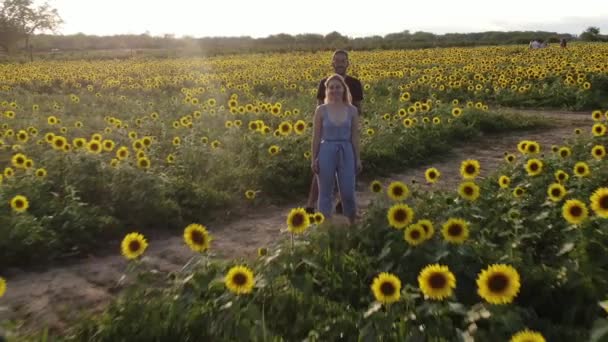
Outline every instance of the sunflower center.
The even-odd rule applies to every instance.
[[[420,224],[420,225],[424,230],[425,233],[428,233],[430,229],[428,225],[424,224]]]
[[[474,191],[472,187],[468,186],[466,187],[464,187],[464,192],[465,194],[470,196],[473,195]]]
[[[430,171],[432,172],[429,172],[429,178],[434,179],[436,177],[436,173],[434,171]]]
[[[16,200],[15,203],[15,207],[21,209],[19,208],[23,208],[25,204],[24,203],[22,200]]]
[[[608,209],[608,195],[605,195],[601,197],[600,198],[598,201],[600,208],[604,209]]]
[[[297,214],[293,216],[292,220],[292,224],[297,227],[302,225],[304,222],[304,216],[301,214]]]
[[[558,179],[561,181],[563,181],[565,178],[565,174],[561,173],[558,175]]]
[[[563,149],[560,153],[561,158],[562,157],[566,157],[568,156],[568,152],[564,150]]]
[[[531,163],[530,165],[530,169],[533,171],[537,171],[539,169],[539,165],[536,163]]]
[[[205,237],[203,233],[199,231],[195,230],[191,232],[191,240],[197,245],[203,245],[205,242]]]
[[[374,192],[378,192],[382,189],[381,188],[379,184],[374,184],[373,186],[373,190]]]
[[[532,145],[528,146],[528,148],[529,152],[533,153],[536,152],[536,147],[533,145]]]
[[[388,296],[392,296],[396,291],[396,289],[392,283],[388,282],[383,282],[380,287],[380,291],[381,291],[383,295]]]
[[[509,280],[507,276],[505,274],[501,273],[496,273],[491,276],[488,281],[488,287],[492,292],[497,293],[501,293],[506,290],[509,284]]]
[[[399,196],[403,195],[403,191],[404,192],[402,188],[400,187],[394,187],[392,191],[395,196]]]
[[[561,191],[557,188],[552,189],[552,193],[551,191],[552,196],[557,197],[559,197],[561,195]]]
[[[243,286],[246,284],[247,280],[247,278],[245,274],[241,273],[236,273],[233,277],[233,282],[238,286]]]
[[[410,237],[414,240],[418,240],[421,236],[421,232],[418,230],[412,230],[410,233]]]
[[[393,218],[398,222],[402,222],[406,220],[407,218],[407,214],[405,210],[401,209],[395,211]]]
[[[447,280],[445,276],[441,273],[433,273],[429,278],[428,282],[431,288],[436,289],[441,289],[445,288],[447,284]]]
[[[130,240],[128,247],[130,251],[135,252],[139,250],[141,245],[139,241],[135,240],[131,241]]]
[[[581,207],[579,206],[572,206],[569,211],[572,216],[577,217],[581,216],[583,211]]]
[[[448,234],[451,236],[459,236],[461,235],[463,231],[463,227],[461,225],[457,224],[453,224],[448,227]]]
[[[586,173],[585,172],[585,168],[583,167],[578,167],[577,169],[577,173],[582,174]]]
[[[476,169],[474,165],[467,165],[465,168],[465,172],[468,174],[473,174],[475,173]]]
[[[595,151],[595,155],[599,156],[603,155],[603,151],[600,149],[596,149]]]

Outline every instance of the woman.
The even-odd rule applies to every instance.
[[[356,213],[355,190],[355,176],[362,168],[359,149],[359,121],[357,108],[351,104],[351,96],[347,86],[342,76],[335,74],[328,78],[325,84],[326,94],[324,104],[317,107],[314,116],[312,151],[312,169],[318,178],[319,190],[318,209],[327,218],[331,217],[332,211],[332,199],[335,175],[337,174],[344,216],[348,217],[351,224],[355,223]]]

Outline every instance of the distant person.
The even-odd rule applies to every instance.
[[[351,225],[355,223],[357,213],[355,196],[356,174],[361,171],[362,167],[360,156],[360,148],[359,115],[357,107],[351,105],[352,97],[344,78],[338,74],[334,74],[325,81],[325,103],[317,107],[314,115],[311,170],[315,173],[318,185],[318,210],[327,218],[331,218],[333,211],[333,204],[332,197],[337,176],[344,215],[348,218]]]
[[[332,60],[332,66],[335,73],[343,77],[344,81],[346,84],[351,95],[351,104],[356,107],[359,115],[361,115],[361,103],[363,99],[363,88],[360,81],[356,78],[346,74],[349,63],[348,53],[343,50],[337,50],[333,53]],[[317,177],[314,174],[312,179],[306,209],[307,213],[314,213],[319,194]],[[317,106],[324,104],[326,96],[326,85],[327,78],[323,78],[319,84],[317,94]],[[341,200],[336,205],[336,212],[341,214],[342,210]]]
[[[531,41],[530,41],[529,45],[529,49],[539,49],[541,47],[541,43],[537,40],[536,39]]]
[[[560,48],[565,49],[567,49],[567,42],[566,38],[561,38],[560,41]]]

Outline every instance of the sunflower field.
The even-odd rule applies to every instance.
[[[361,155],[364,165],[363,179],[378,196],[359,226],[348,228],[333,226],[320,215],[310,217],[300,208],[293,209],[285,222],[292,237],[275,248],[261,248],[257,260],[212,260],[207,253],[213,249],[212,233],[199,223],[231,220],[252,208],[304,198],[310,181],[311,122],[318,81],[330,73],[330,53],[257,54],[200,59],[135,59],[119,61],[55,61],[0,65],[0,159],[3,163],[0,190],[0,269],[78,256],[104,248],[108,241],[122,239],[121,250],[138,281],[101,316],[88,318],[74,326],[67,340],[107,341],[166,340],[447,341],[451,340],[584,341],[608,329],[604,302],[608,296],[608,190],[605,152],[608,111],[608,44],[573,44],[568,51],[555,48],[533,51],[516,47],[353,52],[349,72],[364,84]],[[590,109],[595,123],[560,146],[544,146],[526,139],[505,156],[505,165],[493,176],[479,179],[480,163],[472,157],[461,164],[462,183],[454,190],[424,191],[415,184],[384,183],[375,179],[446,155],[455,144],[473,140],[482,134],[548,127],[550,123],[525,115],[506,114],[500,107]],[[201,254],[181,272],[167,276],[140,270],[139,261],[148,246],[145,233],[159,230],[184,235],[185,244]],[[425,176],[428,183],[440,183],[440,169],[428,169]],[[0,273],[0,298],[9,287]]]
[[[320,214],[309,216],[301,209],[293,209],[285,222],[293,237],[274,249],[260,249],[256,261],[210,261],[205,253],[214,247],[208,232],[203,227],[186,229],[185,241],[202,253],[192,270],[175,274],[170,278],[144,272],[139,274],[139,282],[101,316],[80,323],[71,338],[77,340],[105,341],[166,339],[230,341],[237,340],[266,341],[489,341],[604,341],[608,336],[608,173],[605,147],[608,142],[606,135],[596,130],[606,118],[597,115],[598,121],[586,132],[574,133],[560,146],[542,146],[534,141],[522,141],[505,155],[505,161],[497,172],[483,179],[477,177],[482,166],[474,159],[461,161],[462,183],[454,189],[423,190],[415,184],[373,182],[370,187],[377,195],[371,210],[362,223],[353,228],[327,225]],[[428,169],[425,176],[429,183],[437,184],[441,170]]]

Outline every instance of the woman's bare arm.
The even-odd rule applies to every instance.
[[[320,145],[321,136],[322,128],[322,118],[320,106],[318,106],[315,111],[313,122],[313,128],[312,151],[312,160],[313,162],[317,159],[319,151]]]

